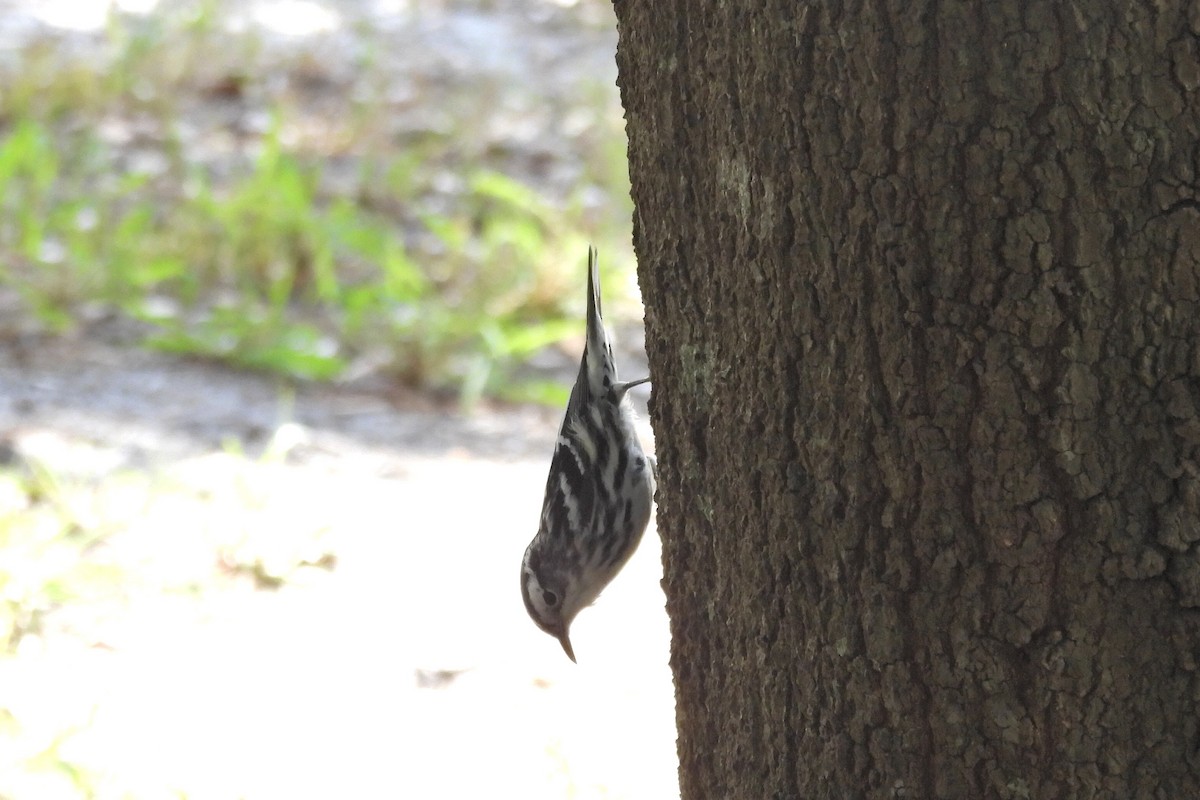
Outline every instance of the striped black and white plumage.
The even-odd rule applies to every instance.
[[[640,541],[650,518],[654,484],[652,464],[642,449],[634,429],[634,416],[625,392],[631,387],[649,381],[649,377],[627,383],[618,382],[611,344],[602,320],[596,250],[590,247],[588,263],[587,337],[578,377],[573,388],[551,462],[539,529],[523,556],[521,587],[526,608],[537,626],[558,639],[569,657],[575,659],[569,636],[570,625],[580,611],[590,605],[627,562]]]

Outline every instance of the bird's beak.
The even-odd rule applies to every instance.
[[[573,663],[577,663],[569,637],[569,632],[564,629],[562,633],[557,637],[567,655]]]

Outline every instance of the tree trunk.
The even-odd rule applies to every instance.
[[[1200,2],[827,2],[618,0],[620,85],[627,114],[640,277],[646,305],[660,483],[658,497],[677,692],[681,787],[684,798],[1200,798],[1200,413],[1200,58]]]

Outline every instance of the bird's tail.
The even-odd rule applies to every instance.
[[[597,252],[594,246],[590,246],[588,257],[588,284],[586,348],[587,378],[592,396],[605,396],[617,382],[616,370],[610,341],[603,322]]]

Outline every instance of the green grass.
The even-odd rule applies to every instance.
[[[468,404],[485,395],[562,403],[564,386],[518,379],[522,362],[580,328],[583,257],[590,240],[606,254],[606,269],[628,269],[629,207],[622,132],[610,89],[583,93],[597,121],[579,141],[580,187],[563,194],[531,185],[506,149],[476,138],[478,118],[490,112],[486,100],[461,87],[421,101],[449,108],[450,122],[406,133],[402,144],[389,134],[388,80],[368,47],[352,90],[332,85],[317,99],[304,86],[325,79],[312,54],[300,53],[283,65],[285,91],[262,92],[263,48],[252,34],[230,35],[216,24],[222,5],[210,1],[143,21],[112,17],[103,40],[89,53],[44,40],[27,44],[0,97],[0,291],[16,292],[38,327],[55,333],[78,328],[85,311],[129,319],[148,347],[322,381],[374,369],[410,386],[455,392]],[[269,124],[236,136],[210,120],[232,105]],[[582,199],[597,190],[608,199],[599,210]]]

